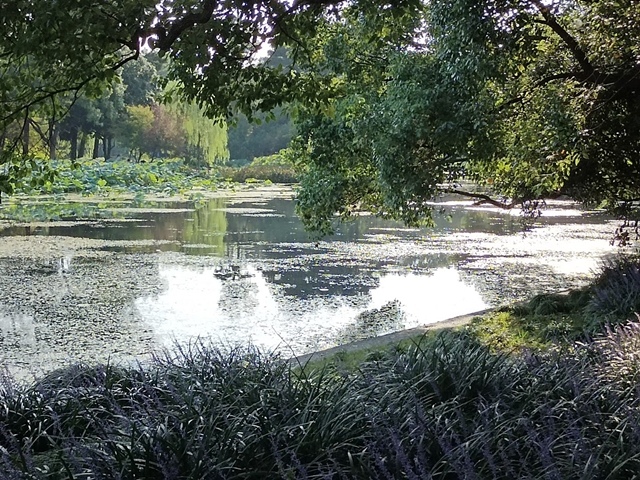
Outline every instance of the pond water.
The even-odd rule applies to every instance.
[[[200,337],[227,345],[251,343],[288,354],[300,354],[354,340],[434,322],[522,299],[539,292],[563,290],[584,283],[603,255],[616,251],[608,242],[616,225],[600,214],[581,211],[570,202],[552,202],[526,231],[519,213],[478,206],[462,201],[442,201],[444,212],[433,229],[412,229],[370,216],[360,216],[344,226],[334,236],[318,243],[311,240],[295,216],[291,189],[265,188],[196,201],[33,198],[0,205],[0,215],[24,219],[23,223],[0,222],[0,362],[15,375],[37,374],[77,360],[86,362],[141,358],[159,347]],[[37,220],[54,216],[54,221]]]

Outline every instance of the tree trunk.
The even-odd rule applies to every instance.
[[[57,126],[55,122],[49,121],[49,138],[48,142],[49,146],[49,157],[52,161],[57,159],[57,153],[58,135]]]
[[[80,141],[78,147],[77,158],[82,158],[84,157],[86,153],[86,149],[87,135],[84,131],[83,133],[82,131]],[[77,141],[77,136],[76,139]]]
[[[100,149],[100,137],[96,135],[94,137],[94,145],[92,158],[95,159],[99,157]]]
[[[70,159],[75,161],[78,157],[78,129],[74,129],[70,131]]]
[[[109,138],[105,138],[105,145],[104,143],[105,151],[105,159],[110,159],[111,157],[112,150],[114,145],[114,142],[112,137],[107,137]]]
[[[27,117],[23,125],[22,138],[22,152],[23,156],[28,156],[29,152],[30,132],[30,121]]]

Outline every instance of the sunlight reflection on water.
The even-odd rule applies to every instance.
[[[409,328],[484,309],[488,306],[474,287],[464,283],[455,268],[438,268],[428,275],[408,273],[391,273],[380,275],[377,286],[355,300],[337,296],[328,296],[305,301],[286,294],[275,285],[268,282],[260,271],[249,264],[246,271],[248,278],[222,280],[214,276],[215,268],[193,269],[186,267],[160,266],[160,275],[167,285],[160,295],[136,299],[136,307],[140,315],[166,343],[191,337],[209,337],[218,342],[233,344],[251,342],[271,349],[284,345],[298,353],[319,346],[309,342],[313,338],[325,346],[335,343],[337,334],[350,326],[359,315],[369,310],[378,309],[394,301],[398,301],[403,312],[402,327]]]
[[[436,217],[434,229],[415,229],[368,215],[356,216],[353,221],[341,226],[336,235],[319,242],[312,241],[295,215],[291,190],[274,195],[210,199],[195,210],[184,203],[160,202],[152,208],[126,208],[123,217],[83,222],[44,222],[0,226],[0,360],[6,367],[29,369],[35,365],[45,372],[69,361],[109,361],[116,358],[140,358],[160,346],[201,336],[222,344],[255,344],[297,354],[429,323],[528,298],[537,293],[563,290],[585,284],[603,256],[618,251],[607,242],[615,228],[611,220],[594,212],[582,212],[571,202],[552,201],[541,217],[525,231],[517,213],[455,201],[444,201],[448,214]]]

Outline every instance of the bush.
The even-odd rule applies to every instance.
[[[589,344],[575,345],[572,353],[523,356],[495,354],[467,333],[446,332],[372,358],[351,374],[340,374],[330,368],[294,367],[276,356],[251,348],[223,350],[196,343],[157,355],[146,367],[80,366],[55,372],[27,388],[6,380],[0,391],[0,478],[188,479],[377,478],[451,479],[464,478],[633,478],[640,469],[640,388],[637,381],[640,323],[612,329]]]
[[[218,175],[220,179],[229,179],[234,182],[240,183],[244,183],[249,180],[270,181],[273,183],[284,183],[286,184],[298,182],[298,176],[291,166],[267,165],[255,165],[251,164],[247,166],[239,168],[223,167],[218,170]]]
[[[587,312],[596,319],[615,322],[630,319],[635,312],[640,312],[640,257],[619,255],[605,260],[602,264],[598,275],[591,288],[591,298],[587,306]]]

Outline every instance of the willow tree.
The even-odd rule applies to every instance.
[[[201,166],[211,167],[215,164],[228,160],[229,156],[227,145],[228,138],[226,121],[219,119],[212,119],[207,117],[202,109],[192,102],[173,102],[168,105],[169,109],[177,115],[184,137],[184,154],[186,162],[194,166]]]

